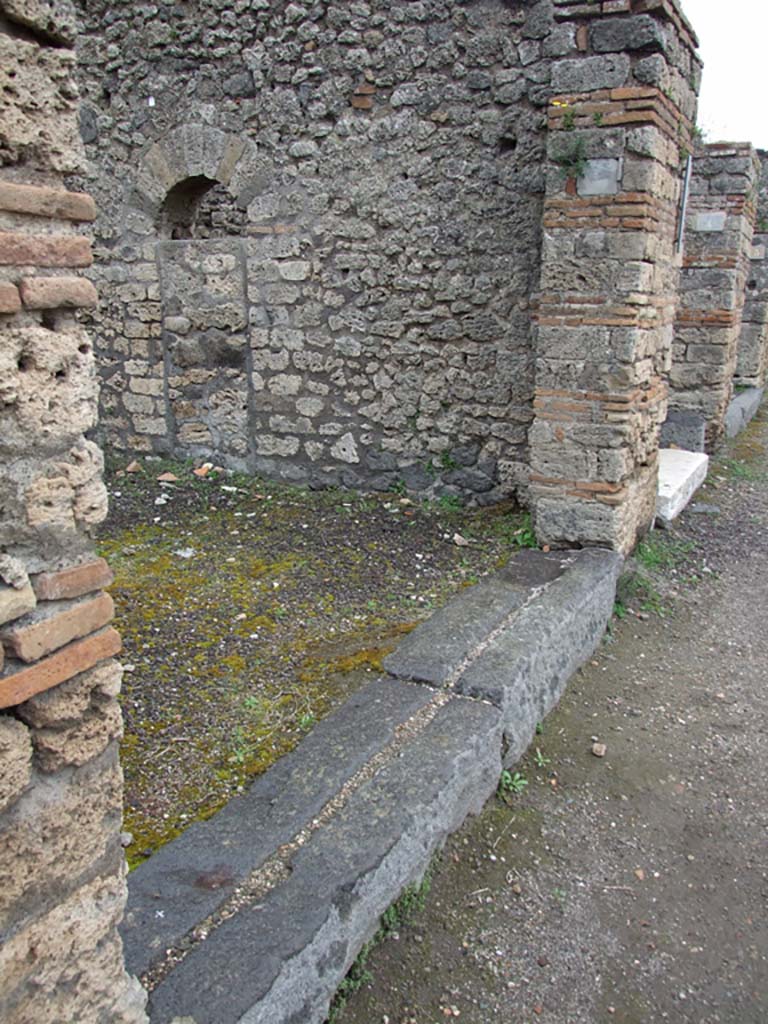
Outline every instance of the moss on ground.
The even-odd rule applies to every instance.
[[[527,519],[512,508],[475,511],[417,502],[391,495],[374,497],[336,492],[314,492],[221,473],[199,480],[188,465],[147,463],[133,476],[114,468],[108,477],[112,509],[99,546],[113,568],[117,626],[123,637],[126,668],[122,697],[125,721],[122,757],[126,780],[125,828],[133,835],[128,861],[134,865],[196,820],[208,817],[253,779],[296,745],[307,731],[354,690],[380,674],[382,658],[395,647],[400,636],[456,591],[503,565],[516,548],[531,541]],[[155,477],[170,469],[179,479],[161,485]]]

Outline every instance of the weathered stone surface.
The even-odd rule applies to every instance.
[[[32,588],[28,583],[20,588],[0,584],[0,624],[6,623],[19,617],[33,610],[36,605],[36,598]]]
[[[123,930],[128,968],[133,973],[142,973],[168,946],[174,944],[227,897],[238,883],[313,819],[354,773],[393,739],[396,729],[430,701],[431,695],[427,689],[380,678],[365,687],[315,727],[294,752],[281,759],[252,785],[247,793],[233,800],[211,820],[195,824],[131,873],[129,880],[129,900]],[[206,883],[207,876],[219,878],[215,887]]]
[[[0,493],[7,516],[0,522],[0,544],[13,547],[33,574],[56,568],[80,559],[89,561],[93,555],[88,536],[89,527],[105,518],[107,507],[107,494],[102,480],[103,458],[95,443],[80,439],[69,451],[43,459],[31,453],[8,462],[5,475],[0,481]]]
[[[379,916],[406,885],[420,878],[433,852],[469,813],[477,812],[497,785],[500,768],[499,712],[488,705],[454,698],[438,711],[434,719],[370,780],[353,793],[338,814],[292,857],[290,878],[259,900],[259,912],[247,909],[222,924],[153,991],[149,1004],[153,1022],[167,1024],[178,1016],[226,1024],[287,1024],[291,1021],[319,1024],[326,1018],[330,998],[363,944],[376,929]]]
[[[725,414],[725,433],[728,438],[734,437],[744,429],[756,414],[761,404],[765,389],[761,387],[747,389],[736,394],[731,401]]]
[[[676,447],[682,449],[695,452],[704,452],[706,421],[702,413],[680,409],[670,409],[666,419],[662,426],[660,438],[660,444],[662,448]]]
[[[456,676],[467,659],[492,633],[515,614],[540,587],[548,585],[565,571],[563,557],[558,553],[547,555],[523,549],[511,560],[508,570],[461,592],[402,640],[395,651],[384,659],[385,670],[400,678],[425,682],[435,686],[443,686]]]
[[[71,277],[22,278],[20,289],[21,298],[26,308],[34,309],[77,308],[91,308],[97,305],[98,295],[93,284],[85,278]]]
[[[85,331],[77,326],[55,332],[33,326],[6,328],[0,359],[0,452],[18,455],[33,448],[41,450],[61,449],[96,423],[98,389],[91,344]]]
[[[0,630],[0,638],[8,654],[28,663],[36,661],[73,640],[83,637],[106,625],[114,616],[114,604],[110,594],[102,593],[97,596],[69,601],[53,601],[43,602],[33,611]]]
[[[91,705],[76,723],[53,728],[36,729],[33,734],[35,761],[40,770],[50,773],[72,766],[79,767],[87,763],[104,751],[112,741],[121,739],[123,734],[122,714],[116,701],[94,699]],[[92,689],[92,697],[99,697]]]
[[[641,14],[630,17],[617,17],[596,20],[590,29],[590,42],[595,52],[620,52],[638,50],[662,50],[666,49],[664,32],[662,22],[647,14]]]
[[[55,728],[76,723],[85,715],[93,703],[103,705],[119,694],[123,670],[119,661],[105,660],[89,670],[80,674],[52,689],[34,696],[17,708],[16,712],[21,719],[36,729]]]
[[[5,932],[14,920],[43,915],[97,872],[119,871],[122,859],[119,837],[122,808],[122,780],[116,745],[82,768],[72,769],[42,778],[11,806],[0,822],[0,927]]]
[[[84,164],[82,149],[77,130],[77,93],[74,87],[75,53],[59,48],[43,47],[0,33],[0,157],[3,163],[16,164],[25,160],[30,167],[69,173],[80,170]]]
[[[119,634],[112,628],[107,628],[84,639],[73,642],[37,663],[25,666],[21,663],[6,662],[0,681],[0,708],[11,707],[22,703],[34,695],[51,688],[94,666],[97,662],[116,655],[121,647]]]
[[[457,693],[490,701],[502,711],[505,744],[504,763],[513,765],[527,748],[538,724],[559,699],[570,676],[592,653],[601,639],[613,610],[617,580],[623,561],[619,553],[587,548],[583,551],[554,553],[555,560],[559,559],[561,571],[556,578],[538,588],[531,588],[529,599],[517,610],[460,675],[456,683]],[[546,573],[553,556],[540,556]],[[499,575],[503,578],[515,573],[514,564]]]
[[[12,21],[31,28],[44,37],[56,42],[74,45],[77,29],[77,21],[73,4],[68,0],[0,0],[0,10]]]
[[[22,723],[7,715],[0,715],[0,811],[3,811],[27,789],[31,778],[32,756],[32,746],[29,729]]]
[[[89,881],[42,916],[28,922],[5,941],[0,951],[0,972],[4,980],[0,1001],[0,1015],[6,1024],[60,1024],[64,1021],[79,1022],[109,1020],[111,1024],[147,1024],[143,1011],[147,997],[136,981],[127,977],[122,964],[121,945],[115,929],[123,908],[125,885],[122,870]]]

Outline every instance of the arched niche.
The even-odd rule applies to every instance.
[[[268,189],[274,176],[274,167],[270,158],[259,150],[251,139],[223,131],[204,124],[181,126],[169,132],[144,152],[130,181],[126,197],[126,213],[134,210],[150,218],[165,238],[172,237],[161,228],[164,224],[181,232],[190,227],[189,210],[185,211],[184,203],[190,203],[198,225],[206,203],[221,209],[230,203],[233,210],[244,211],[255,196]]]

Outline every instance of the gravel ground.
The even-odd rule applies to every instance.
[[[403,634],[453,593],[503,564],[515,548],[529,539],[525,517],[507,507],[475,511],[454,508],[451,500],[424,505],[395,494],[367,497],[335,491],[313,492],[222,472],[196,477],[192,465],[145,460],[131,465],[113,466],[108,474],[111,513],[100,534],[100,549],[115,570],[116,624],[123,636],[125,736],[121,752],[126,784],[125,827],[130,834],[129,863],[136,864],[197,819],[206,817],[299,741],[318,720],[380,670],[381,660]]]
[[[709,480],[674,532],[656,534],[640,549],[636,566],[642,578],[623,588],[621,614],[596,656],[573,680],[560,706],[548,719],[520,770],[527,783],[519,794],[499,796],[450,840],[437,863],[426,907],[377,946],[369,956],[362,984],[333,1018],[343,1024],[435,1024],[454,1018],[469,1024],[533,1022],[568,1024],[672,1022],[676,1024],[764,1024],[768,1019],[768,637],[766,610],[768,606],[768,420],[765,414],[713,464]],[[591,753],[595,741],[607,746],[603,758]]]

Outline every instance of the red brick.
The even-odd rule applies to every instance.
[[[114,615],[114,606],[110,594],[102,593],[97,596],[73,602],[45,602],[39,605],[35,611],[0,631],[0,637],[8,653],[28,663],[37,661],[74,640],[79,639],[107,625]]]
[[[97,215],[94,200],[87,194],[29,185],[0,182],[0,210],[77,221],[93,221]]]
[[[0,313],[8,314],[18,312],[21,307],[21,302],[18,289],[15,285],[9,282],[0,282]]]
[[[586,51],[588,47],[588,29],[587,25],[580,25],[577,30],[576,35],[576,46],[581,51]]]
[[[116,630],[110,627],[88,637],[71,643],[54,654],[32,665],[8,668],[0,679],[0,708],[16,706],[36,694],[49,689],[92,667],[100,661],[116,655],[121,649],[120,637]]]
[[[22,279],[20,287],[21,298],[25,306],[30,309],[89,308],[96,306],[99,298],[95,286],[84,277],[66,277],[39,277]]]
[[[376,87],[369,83],[365,82],[360,84],[354,89],[355,95],[366,95],[370,96],[376,93]]]
[[[92,263],[91,243],[86,237],[61,235],[31,235],[9,232],[0,232],[0,265],[67,267],[86,267]]]
[[[370,96],[365,96],[353,95],[350,102],[354,109],[369,110],[373,108],[373,98]]]
[[[77,597],[109,586],[113,580],[113,574],[106,561],[102,557],[86,563],[52,572],[43,573],[32,577],[31,581],[37,600],[57,600]]]

